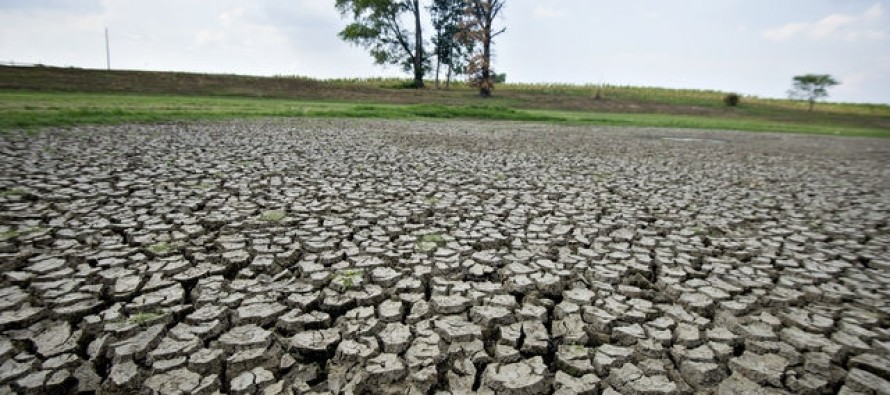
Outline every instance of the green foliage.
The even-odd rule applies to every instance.
[[[432,39],[435,54],[438,64],[445,66],[449,85],[451,74],[463,74],[469,61],[469,57],[472,52],[476,42],[468,37],[463,30],[468,4],[468,0],[433,0],[430,9],[431,20],[435,33]],[[439,69],[437,66],[437,82]]]
[[[729,93],[724,96],[723,101],[726,106],[731,107],[737,107],[740,102],[741,96],[735,93]]]
[[[807,110],[812,111],[815,101],[821,98],[828,96],[828,88],[839,84],[840,82],[836,80],[831,76],[826,74],[806,74],[793,77],[793,87],[788,93],[790,98],[794,98],[806,100],[809,106]]]
[[[507,79],[507,74],[505,73],[495,73],[493,77],[495,83],[501,84],[506,83]]]
[[[421,33],[419,19],[419,0],[336,0],[335,5],[341,16],[350,18],[352,20],[338,35],[342,40],[367,48],[377,64],[386,64],[401,65],[405,71],[414,71],[414,87],[423,88],[423,76],[428,68],[428,63],[424,52],[422,39],[418,40]],[[411,14],[412,20],[417,23],[411,25],[415,30],[409,30],[402,21],[405,14]]]

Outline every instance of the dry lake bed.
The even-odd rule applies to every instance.
[[[362,120],[261,120],[214,123],[89,127],[0,134],[0,393],[96,393],[535,394],[889,394],[890,378],[890,141],[762,133],[561,126],[515,123],[368,121]]]

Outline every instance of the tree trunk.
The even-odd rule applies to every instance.
[[[414,82],[415,88],[424,88],[423,73],[423,40],[421,28],[420,9],[419,0],[413,0],[413,10],[415,22],[415,50],[413,62],[414,74]]]
[[[480,97],[487,98],[491,96],[491,72],[490,67],[491,45],[491,24],[489,21],[483,28],[483,54],[480,87]]]
[[[813,109],[815,100],[812,98],[811,97],[808,101],[808,111],[810,111],[810,113]]]
[[[448,59],[449,61],[447,65],[446,85],[446,89],[450,89],[450,83],[453,69],[454,57],[454,37],[452,36],[449,44],[449,48],[448,53],[449,51]]]
[[[440,78],[439,80],[440,70],[441,60],[437,57],[436,63],[435,76],[435,88],[438,89],[440,88]]]

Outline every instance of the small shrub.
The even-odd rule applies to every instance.
[[[278,222],[285,218],[286,214],[282,211],[265,211],[260,215],[260,220],[264,221],[273,222]]]
[[[426,234],[419,238],[416,244],[418,249],[425,252],[431,251],[436,249],[444,240],[440,235],[436,234]]]
[[[1,232],[0,233],[0,241],[5,241],[5,240],[14,238],[19,236],[21,234],[17,231],[13,230],[9,230]]]
[[[156,320],[164,315],[154,312],[143,312],[130,316],[127,320],[127,322],[141,326],[146,326],[150,322]]]
[[[8,229],[9,230],[0,231],[0,241],[4,241],[8,239],[11,239],[22,236],[26,236],[37,233],[43,232],[49,229],[41,226],[34,227],[16,230]]]
[[[338,279],[343,287],[346,289],[351,289],[355,284],[356,279],[364,273],[360,270],[346,270],[338,274]]]
[[[735,93],[729,93],[724,96],[723,101],[726,106],[731,107],[735,107],[739,104],[741,99],[740,95],[739,95]]]
[[[425,242],[440,243],[444,240],[443,239],[440,235],[436,234],[426,234],[421,237],[421,242]]]
[[[165,242],[158,242],[147,247],[148,251],[156,255],[164,254],[170,251],[172,247],[169,243]]]
[[[15,196],[19,196],[26,195],[27,191],[23,189],[19,188],[11,188],[13,189],[8,189],[0,191],[0,197]]]

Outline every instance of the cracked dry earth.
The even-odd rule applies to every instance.
[[[452,123],[327,120],[281,120],[83,128],[1,135],[0,393],[95,393],[534,394],[886,394],[890,393],[890,141],[746,133],[643,129],[576,128],[513,123]]]

